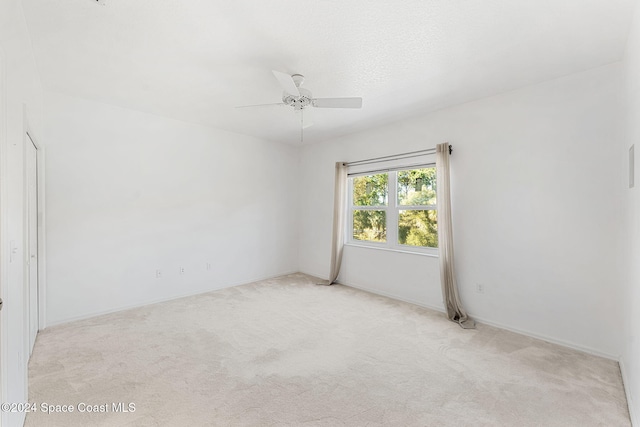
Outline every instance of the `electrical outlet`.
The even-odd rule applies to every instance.
[[[485,288],[484,284],[482,284],[478,283],[477,285],[476,283],[476,291],[477,293],[484,294],[485,290]]]
[[[179,271],[181,275],[182,274],[185,274],[185,269],[184,267],[180,267]]]
[[[209,262],[207,262],[206,265],[206,270],[209,271],[211,270],[212,266],[213,265]]]
[[[162,271],[158,269],[157,271],[156,269],[156,278],[161,278],[162,276]]]

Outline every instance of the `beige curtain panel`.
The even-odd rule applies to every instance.
[[[346,209],[345,202],[347,194],[347,167],[344,162],[337,162],[335,168],[334,212],[333,221],[331,257],[329,280],[321,284],[330,285],[334,283],[339,275],[342,259],[344,244],[344,235],[346,216]]]
[[[436,151],[437,193],[438,225],[438,238],[440,271],[443,299],[448,318],[466,329],[475,328],[475,321],[469,318],[463,307],[460,299],[455,275],[452,224],[450,178],[450,152],[448,143],[437,144]]]

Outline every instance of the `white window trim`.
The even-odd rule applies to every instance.
[[[365,242],[363,245],[360,240],[354,240],[351,242],[346,242],[345,246],[361,248],[368,249],[379,250],[389,252],[401,253],[415,255],[438,258],[439,256],[436,248],[423,248],[419,247],[409,246],[409,249],[404,249],[405,245],[398,245],[402,247],[401,249],[395,249],[384,246],[375,246],[367,243],[378,243],[376,242]],[[431,249],[428,251],[423,249]],[[420,250],[413,250],[418,249]]]
[[[413,206],[399,205],[397,198],[397,171],[436,167],[434,162],[428,164],[412,165],[404,167],[374,171],[368,171],[365,173],[349,174],[348,179],[348,190],[346,234],[345,244],[356,247],[361,247],[405,253],[419,254],[438,257],[439,253],[438,248],[424,247],[398,244],[398,215],[400,210],[437,210],[437,205],[427,205]],[[353,206],[353,178],[359,176],[376,175],[374,174],[388,173],[388,181],[387,206]],[[382,210],[386,212],[387,230],[387,242],[377,242],[353,239],[353,214],[354,210]]]

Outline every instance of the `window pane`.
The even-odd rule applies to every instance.
[[[398,229],[398,240],[400,244],[407,245],[438,248],[437,225],[437,210],[399,210]]]
[[[386,242],[386,212],[381,210],[353,210],[353,237],[355,240],[359,240],[379,242]]]
[[[353,178],[353,202],[354,206],[387,206],[388,190],[388,173],[383,173],[381,174],[362,176]]]
[[[436,167],[402,171],[398,171],[397,175],[398,189],[398,205],[403,206],[411,205],[416,206],[436,205]]]

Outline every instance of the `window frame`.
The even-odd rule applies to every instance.
[[[362,247],[408,253],[421,254],[438,257],[439,252],[438,248],[426,247],[400,244],[398,240],[399,212],[406,210],[438,210],[437,205],[400,205],[398,201],[398,193],[397,172],[426,168],[436,168],[436,163],[426,163],[424,164],[361,172],[348,175],[347,216],[345,244],[352,246]],[[355,206],[353,196],[353,178],[381,174],[388,173],[387,206]],[[378,242],[354,239],[353,234],[353,213],[357,210],[365,210],[386,211],[386,242]]]

